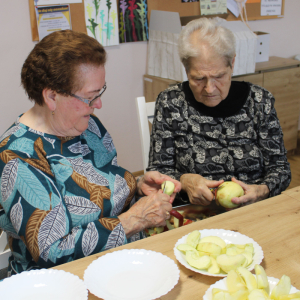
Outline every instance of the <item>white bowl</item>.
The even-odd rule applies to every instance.
[[[201,238],[208,236],[217,236],[223,239],[227,244],[231,243],[238,244],[243,244],[252,243],[254,248],[254,254],[252,263],[246,268],[250,271],[253,270],[255,265],[261,263],[264,257],[263,251],[259,244],[249,237],[240,233],[228,230],[220,229],[202,229],[204,230],[199,230],[201,234]],[[198,273],[210,276],[219,277],[223,277],[227,276],[227,273],[222,272],[219,274],[212,274],[204,270],[200,270],[193,267],[188,264],[185,257],[185,254],[178,250],[177,247],[180,244],[185,244],[188,234],[178,240],[174,248],[174,252],[176,257],[179,262],[187,268]]]
[[[26,271],[19,274],[17,274],[3,280],[0,284],[0,299],[41,300],[84,300],[88,299],[88,292],[83,282],[79,277],[67,272],[60,270],[45,269]]]
[[[203,300],[212,300],[212,289],[214,288],[218,288],[223,290],[227,290],[226,279],[227,278],[223,278],[215,283],[216,284],[211,285],[206,292],[203,297]],[[272,277],[268,277],[268,280],[271,294],[272,289],[276,286],[279,281],[279,279]],[[290,293],[294,293],[298,291],[295,287],[292,286],[290,292]]]
[[[168,257],[160,253],[141,249],[132,249],[128,250],[122,250],[109,253],[92,262],[85,271],[84,276],[84,281],[89,291],[96,296],[108,300],[149,300],[157,298],[168,293],[177,283],[179,279],[179,270],[175,262]]]

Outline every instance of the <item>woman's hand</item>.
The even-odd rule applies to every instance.
[[[161,185],[165,180],[172,181],[175,185],[174,192],[170,197],[170,203],[172,203],[175,197],[176,193],[180,191],[181,189],[181,183],[178,181],[168,176],[156,171],[151,171],[146,173],[145,174],[140,180],[139,180],[137,188],[138,194],[142,196],[148,196],[153,193],[155,193],[161,189]]]
[[[209,205],[214,198],[214,196],[210,189],[211,188],[215,188],[217,187],[224,182],[223,180],[215,181],[206,179],[200,175],[196,174],[185,174],[181,176],[180,181],[182,185],[182,190],[184,190],[188,195],[189,199],[192,204],[198,204],[206,206]]]
[[[232,181],[238,183],[244,190],[244,195],[240,197],[235,197],[231,199],[232,202],[236,204],[241,204],[245,203],[249,204],[265,199],[269,196],[269,188],[265,185],[250,185],[243,183],[245,182],[240,181],[235,178],[232,178]]]
[[[166,219],[170,218],[170,212],[172,208],[170,201],[170,195],[164,194],[161,190],[157,192],[152,192],[149,196],[143,197],[137,202],[126,212],[122,214],[118,217],[121,222],[127,237],[129,237],[138,232],[146,228],[162,226],[166,225]]]

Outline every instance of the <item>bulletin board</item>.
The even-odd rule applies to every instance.
[[[180,17],[189,17],[200,16],[200,2],[191,2],[183,3],[182,0],[148,0],[148,21],[150,18],[151,10],[157,10],[177,12],[179,13]],[[70,7],[72,30],[87,33],[85,21],[84,10],[84,0],[83,3],[71,3]],[[282,7],[281,16],[260,16],[260,6],[261,4],[257,2],[253,3],[246,3],[247,16],[249,21],[251,20],[272,19],[282,17],[284,14],[284,10],[285,0],[282,0]],[[30,17],[32,36],[32,41],[39,41],[36,16],[34,4],[34,0],[29,0]],[[229,21],[240,20],[240,16],[238,19],[227,9],[226,20]]]

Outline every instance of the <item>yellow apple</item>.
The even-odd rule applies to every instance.
[[[246,252],[246,251],[241,254],[244,255],[246,258],[246,260],[244,264],[243,263],[243,267],[247,268],[245,267],[247,267],[252,263],[253,259],[252,254],[248,252]]]
[[[230,270],[228,273],[226,280],[226,282],[227,288],[230,293],[233,293],[239,290],[247,290],[245,283],[242,278],[241,275],[234,270]]]
[[[246,259],[242,254],[231,256],[226,254],[222,254],[218,256],[216,260],[221,269],[226,273],[227,273],[231,270],[234,270],[243,265]]]
[[[175,187],[175,184],[173,182],[169,181],[166,181],[162,183],[161,188],[164,192],[165,194],[172,195],[174,191]]]
[[[195,248],[196,248],[199,242],[201,236],[200,231],[196,230],[194,231],[189,234],[188,235],[186,240],[186,244],[187,244]]]
[[[181,244],[177,246],[177,249],[180,251],[185,253],[187,251],[193,251],[197,253],[197,250],[193,247],[191,245],[185,244]]]
[[[231,296],[228,291],[216,288],[213,288],[212,291],[212,300],[232,300]]]
[[[199,256],[198,253],[193,252],[195,251],[186,251],[186,259],[188,263],[188,264],[197,269],[207,269],[210,267],[211,263],[211,258],[208,256]]]
[[[251,291],[248,296],[248,300],[266,300],[270,299],[268,294],[263,290],[259,289],[255,289]]]
[[[292,299],[296,300],[300,299],[300,291],[298,291],[298,292],[286,295],[280,296],[279,295],[279,300],[288,300]]]
[[[279,300],[279,297],[284,295],[288,295],[290,291],[291,287],[291,281],[289,277],[285,275],[283,275],[277,284],[273,289],[271,293],[271,298],[275,300]]]
[[[215,258],[219,255],[221,254],[222,248],[218,245],[213,243],[207,242],[202,242],[204,243],[199,243],[197,246],[197,250],[200,251],[209,253]]]
[[[231,202],[231,199],[235,197],[239,197],[244,195],[244,191],[242,187],[238,184],[232,181],[227,181],[222,184],[216,189],[215,194],[215,199],[217,203],[226,208],[234,208],[239,206],[239,204],[235,204]]]
[[[215,274],[219,274],[220,272],[220,268],[218,264],[217,263],[215,258],[211,256],[210,259],[211,257],[211,265],[208,269],[208,273]]]
[[[257,288],[265,290],[266,293],[269,294],[269,284],[268,279],[266,273],[264,269],[261,265],[256,264],[255,267],[255,271],[257,284]]]
[[[208,242],[213,243],[219,245],[222,249],[226,247],[226,245],[225,241],[221,238],[217,236],[209,236],[201,238],[201,239],[199,243],[203,243]]]
[[[243,267],[238,267],[236,270],[242,277],[245,282],[246,286],[250,292],[255,289],[257,289],[257,283],[255,278],[253,274],[247,269]]]

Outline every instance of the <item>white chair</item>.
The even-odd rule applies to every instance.
[[[155,104],[155,102],[147,102],[145,101],[145,97],[137,97],[136,100],[136,104],[138,117],[139,127],[140,136],[142,152],[143,164],[144,172],[146,172],[146,168],[148,167],[149,153],[150,145],[150,137],[149,122],[152,124],[154,116]]]
[[[8,259],[11,254],[11,253],[10,249],[6,249],[7,243],[7,237],[6,233],[2,231],[2,233],[0,233],[0,270],[1,270],[8,267]]]

